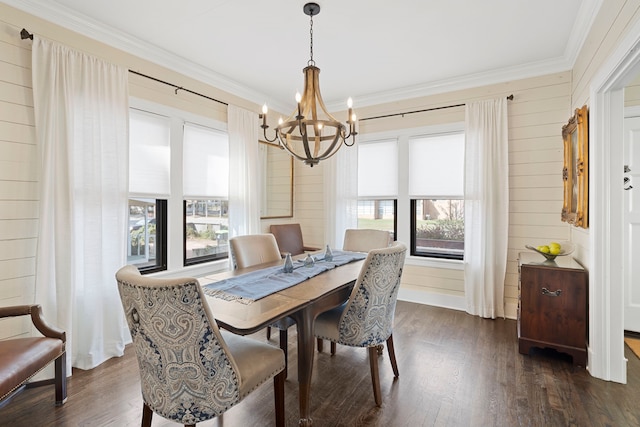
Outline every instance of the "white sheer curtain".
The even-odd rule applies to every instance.
[[[257,113],[249,111],[233,105],[228,105],[229,153],[229,237],[241,235],[260,233],[260,211],[261,191],[259,183],[260,177],[258,136],[259,123]]]
[[[504,317],[504,283],[506,270],[507,254],[509,193],[508,186],[508,139],[507,104],[506,98],[466,103],[465,180],[465,294],[468,313],[486,318]]]
[[[357,199],[358,153],[357,146],[343,146],[333,157],[323,162],[324,171],[323,176],[325,187],[324,197],[325,217],[325,241],[333,248],[342,249],[344,237],[344,233],[347,228],[357,228]]]
[[[126,332],[114,275],[126,260],[126,226],[128,178],[128,73],[126,69],[34,36],[32,55],[32,68],[36,135],[41,158],[39,236],[36,260],[35,301],[43,306],[44,316],[67,333],[68,375],[72,366],[84,369],[93,368],[109,358],[123,355]]]

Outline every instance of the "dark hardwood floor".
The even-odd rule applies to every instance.
[[[374,403],[366,350],[338,346],[337,354],[331,357],[326,344],[324,353],[316,354],[311,399],[314,426],[634,426],[640,426],[640,360],[627,349],[628,367],[628,385],[623,385],[595,379],[583,368],[573,366],[569,357],[551,351],[535,350],[528,356],[518,354],[516,322],[512,320],[485,320],[456,311],[398,301],[394,340],[400,375],[395,382],[386,351],[379,361],[383,406],[379,409]],[[75,370],[68,383],[68,401],[63,407],[55,408],[53,386],[27,389],[0,411],[0,426],[140,426],[142,405],[136,359],[132,348],[127,348],[124,357],[113,359],[90,371]],[[202,426],[270,426],[275,424],[272,384],[262,387],[218,419],[198,424]],[[298,426],[295,328],[290,328],[289,375],[286,386],[287,426]],[[155,415],[153,426],[174,426],[178,425]],[[252,336],[260,340],[266,339],[263,331]]]

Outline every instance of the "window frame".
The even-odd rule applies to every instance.
[[[164,195],[149,195],[134,193],[128,193],[128,198],[137,198],[160,199],[165,200],[167,204],[165,213],[166,225],[166,234],[162,236],[163,242],[162,254],[164,258],[164,263],[146,269],[149,273],[162,271],[166,273],[187,272],[192,275],[199,274],[226,268],[227,263],[226,259],[210,261],[202,260],[197,266],[190,263],[188,267],[184,262],[184,215],[183,200],[194,197],[184,197],[183,184],[183,125],[188,123],[213,129],[228,134],[228,127],[226,122],[212,117],[206,117],[186,110],[131,96],[130,101],[130,109],[141,110],[148,113],[169,117],[170,121],[170,194]],[[162,250],[158,246],[157,251]]]
[[[183,262],[184,266],[190,266],[204,263],[208,262],[217,261],[229,258],[229,248],[226,253],[220,254],[215,254],[199,256],[187,258],[187,201],[185,198],[183,202]],[[225,199],[213,198],[199,198],[198,200],[224,200],[229,201]],[[189,200],[197,200],[189,198]]]
[[[396,226],[395,239],[404,242],[409,242],[409,247],[416,234],[412,231],[416,225],[411,223],[411,199],[422,199],[418,197],[410,197],[408,192],[409,166],[409,139],[424,136],[428,137],[440,134],[465,133],[464,117],[459,120],[448,123],[407,128],[402,128],[372,133],[360,133],[360,143],[373,143],[380,140],[391,139],[398,139],[398,188],[396,214]],[[419,254],[415,255],[409,250],[407,262],[410,264],[433,267],[460,270],[463,266],[463,260],[454,258],[446,258],[439,256],[428,256]],[[373,199],[364,197],[361,199]]]
[[[155,199],[156,223],[156,233],[155,237],[156,243],[156,258],[154,263],[149,263],[133,264],[137,267],[141,274],[149,274],[167,270],[168,249],[166,245],[168,233],[168,223],[167,219],[168,215],[168,204],[166,199]]]
[[[410,198],[410,255],[414,256],[432,258],[455,260],[464,260],[464,252],[461,254],[452,252],[440,251],[430,251],[426,250],[422,251],[418,251],[417,246],[417,236],[416,232],[417,228],[417,217],[416,213],[417,209],[417,202],[426,199],[420,199]],[[463,199],[430,199],[433,200],[465,200]]]

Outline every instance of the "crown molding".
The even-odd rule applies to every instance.
[[[1,0],[6,4],[116,48],[234,95],[260,105],[264,100],[269,98],[265,93],[256,90],[165,50],[157,46],[143,41],[121,31],[78,13],[55,2],[32,0]],[[437,81],[353,97],[358,106],[369,106],[500,83],[543,75],[566,71],[572,69],[589,31],[604,0],[584,0],[581,4],[564,56],[559,58],[450,78]],[[276,111],[290,111],[290,104],[271,102],[270,108]],[[329,111],[340,111],[344,109],[343,102],[326,103]]]
[[[353,97],[358,106],[370,106],[450,92],[518,80],[566,71],[572,69],[572,63],[564,57],[555,59],[529,63],[511,67],[493,70],[425,83],[373,94]],[[345,106],[336,104],[327,104],[328,110],[342,110]]]
[[[252,101],[260,105],[263,99],[267,99],[267,95],[241,84],[234,80],[201,66],[152,44],[143,41],[128,34],[84,15],[78,13],[58,3],[45,1],[29,0],[2,0],[4,3],[35,16],[80,34],[184,75],[207,84],[236,96]],[[273,104],[272,108],[279,111],[286,107]]]

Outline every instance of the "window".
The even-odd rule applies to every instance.
[[[396,219],[398,184],[398,147],[397,140],[393,139],[358,144],[358,228],[364,228],[384,230],[392,234],[394,241],[397,234],[397,223]]]
[[[142,272],[147,273],[166,269],[167,250],[166,239],[167,222],[166,224],[167,201],[159,199],[129,199],[129,227],[127,251],[127,263],[136,265]]]
[[[464,132],[453,133],[409,138],[409,151],[408,155],[409,173],[408,191],[410,199],[411,254],[439,258],[463,259],[464,249]]]
[[[170,177],[169,173],[170,151],[170,123],[167,117],[131,109],[129,128],[129,226],[127,244],[127,262],[137,266],[143,274],[167,269],[167,197],[169,193]]]
[[[189,265],[227,257],[228,253],[228,200],[205,199],[201,200],[184,200],[185,216],[185,265]]]
[[[184,265],[190,265],[228,257],[228,194],[229,156],[228,135],[217,130],[185,122],[183,138],[183,174],[184,218]]]

